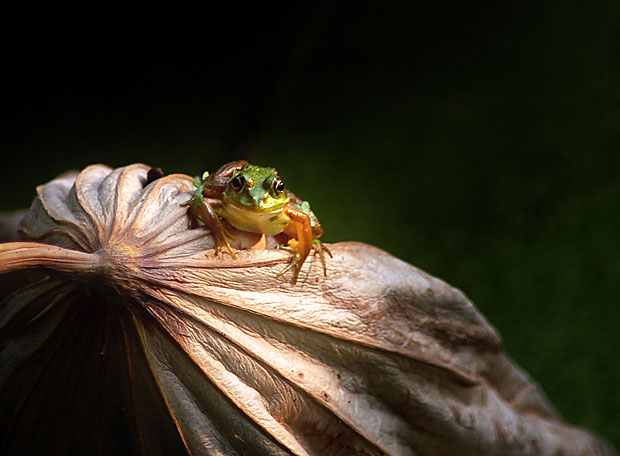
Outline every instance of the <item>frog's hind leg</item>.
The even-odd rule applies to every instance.
[[[287,214],[291,220],[284,233],[292,237],[288,243],[293,255],[287,267],[277,275],[281,275],[294,267],[295,271],[294,274],[293,283],[296,283],[301,269],[310,251],[313,247],[312,234],[310,220],[308,215],[302,211],[288,207]]]

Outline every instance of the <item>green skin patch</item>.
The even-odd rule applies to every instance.
[[[202,202],[203,197],[204,185],[204,180],[202,181],[197,180],[192,182],[192,183],[196,188],[192,195],[191,206],[191,207],[195,209],[199,207]],[[198,177],[195,178],[198,179]]]
[[[308,215],[310,219],[311,227],[315,227],[316,225],[316,221],[317,221],[316,217],[310,208],[310,203],[304,200],[302,204],[294,204],[295,207],[303,212],[307,215]]]
[[[222,196],[223,205],[234,204],[239,207],[251,212],[271,212],[286,207],[289,202],[289,198],[284,188],[284,186],[275,169],[250,165],[245,165],[233,175]]]

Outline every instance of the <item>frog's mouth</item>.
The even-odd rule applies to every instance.
[[[248,199],[253,204],[243,204],[236,200],[232,199],[226,199],[225,204],[227,206],[231,205],[240,210],[245,212],[249,212],[261,214],[266,213],[278,213],[283,210],[288,205],[288,201],[284,202],[280,201],[274,201],[270,207],[264,204],[267,199],[259,200],[254,198]]]
[[[285,206],[279,207],[273,210],[258,210],[235,203],[230,202],[225,205],[220,214],[225,220],[236,228],[245,231],[271,235],[275,235],[281,233],[287,226],[291,219],[286,215]]]

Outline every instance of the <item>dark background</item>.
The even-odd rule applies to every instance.
[[[114,167],[140,161],[173,172],[197,174],[237,158],[276,167],[290,188],[309,201],[325,227],[325,241],[357,240],[372,243],[464,290],[503,336],[507,352],[536,379],[569,422],[595,430],[620,446],[620,238],[620,5],[617,0],[597,2],[516,0],[475,4],[441,0],[424,6],[402,3],[325,1],[266,10],[239,5],[203,11],[82,7],[8,11],[2,37],[2,201],[3,211],[29,206],[36,186],[63,172],[101,161]]]

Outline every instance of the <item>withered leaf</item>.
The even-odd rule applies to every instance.
[[[235,247],[241,249],[236,260],[225,254],[213,255],[213,239],[204,226],[192,226],[185,205],[193,190],[190,176],[172,175],[148,181],[149,166],[139,164],[116,169],[94,164],[78,174],[72,172],[37,188],[38,196],[22,221],[23,241],[0,244],[3,299],[0,309],[0,454],[33,454],[356,455],[612,455],[614,451],[598,437],[563,423],[534,382],[505,356],[499,335],[460,291],[376,248],[358,243],[333,244],[326,278],[317,258],[306,261],[297,284],[276,275],[288,262],[288,253],[275,250],[276,240],[236,231]]]

